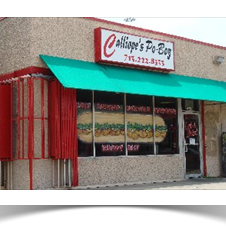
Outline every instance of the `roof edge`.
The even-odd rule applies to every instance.
[[[192,39],[183,37],[181,36],[174,35],[156,31],[143,28],[140,28],[135,26],[123,24],[116,22],[109,21],[102,19],[101,19],[94,17],[83,17],[83,18],[96,21],[103,22],[107,24],[110,24],[119,26],[132,29],[137,30],[154,34],[161,35],[163,36],[177,39],[189,42],[191,42],[202,45],[209,46],[215,48],[222,49],[226,50],[226,47],[218,45],[205,42]]]

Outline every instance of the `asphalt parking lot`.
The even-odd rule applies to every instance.
[[[147,183],[121,184],[110,185],[88,186],[79,186],[73,189],[79,190],[83,190],[87,189],[92,190],[226,190],[226,178],[199,178],[197,179],[189,179],[180,181],[156,182]]]

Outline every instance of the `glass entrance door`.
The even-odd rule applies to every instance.
[[[184,123],[183,122],[184,128],[184,147],[185,155],[186,173],[186,177],[197,177],[201,175],[201,166],[200,145],[199,118],[197,114],[184,114],[184,119],[183,117]]]

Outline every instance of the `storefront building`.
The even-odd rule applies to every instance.
[[[81,186],[140,183],[183,180],[192,177],[219,177],[225,173],[222,143],[222,135],[226,130],[226,78],[226,65],[223,60],[226,56],[226,47],[219,46],[153,31],[118,24],[94,18],[2,18],[0,22],[1,55],[0,70],[0,176],[2,189],[45,189]]]

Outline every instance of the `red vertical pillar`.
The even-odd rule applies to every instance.
[[[45,110],[44,112],[45,106],[45,98],[44,83],[44,79],[41,78],[40,80],[41,88],[40,86],[41,90],[41,133],[42,139],[41,137],[42,143],[41,154],[41,158],[44,159],[45,157]]]
[[[11,145],[12,147],[11,134],[11,86],[8,84],[0,84],[0,160],[2,161],[11,160],[12,158]]]
[[[72,108],[72,113],[71,118],[73,123],[72,124],[72,131],[73,131],[70,136],[72,136],[71,137],[72,145],[71,143],[72,149],[72,161],[73,171],[72,182],[72,186],[78,186],[78,151],[77,134],[77,105],[76,96],[77,94],[75,88],[73,91],[71,88],[70,93],[71,91],[72,100],[71,104]]]
[[[49,105],[48,109],[49,109],[48,115],[49,123],[49,139],[50,143],[49,148],[50,146],[49,152],[49,156],[54,159],[60,159],[61,157],[61,125],[60,121],[61,117],[60,107],[61,99],[61,94],[60,85],[58,81],[54,80],[49,82],[49,88],[48,95],[49,93],[48,99]]]
[[[76,89],[68,89],[63,87],[57,80],[49,81],[49,125],[50,135],[49,133],[50,141],[50,156],[55,159],[72,159],[72,186],[78,186],[78,173],[77,134],[77,116],[76,93]]]
[[[78,165],[77,142],[77,116],[76,91],[75,89],[71,89],[65,88],[61,86],[61,135],[62,133],[61,142],[62,142],[61,149],[62,147],[61,152],[62,159],[72,159],[72,186],[77,186],[78,184]]]
[[[33,78],[29,78],[31,79],[28,79],[28,129],[29,133],[28,134],[28,153],[29,163],[30,181],[30,190],[33,190],[33,165],[34,147],[34,82]]]

